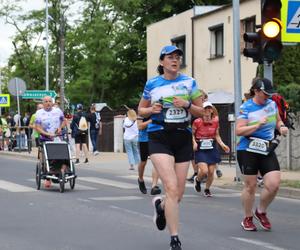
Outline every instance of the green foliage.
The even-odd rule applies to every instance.
[[[300,84],[292,83],[285,85],[279,85],[277,89],[280,94],[285,97],[290,106],[291,111],[300,111]]]
[[[300,46],[299,44],[295,46],[284,46],[281,58],[274,64],[274,71],[273,69],[274,77],[274,85],[278,91],[280,93],[286,98],[290,105],[292,111],[300,111],[300,74],[299,76],[300,68],[300,64],[299,60],[300,56]]]
[[[213,5],[230,4],[232,0],[192,0],[188,1],[176,0],[91,0],[79,0],[83,5],[80,11],[78,21],[70,22],[67,10],[73,3],[79,1],[71,0],[49,0],[49,13],[54,20],[49,21],[49,64],[50,88],[59,93],[60,63],[60,34],[61,17],[65,17],[65,63],[64,67],[65,77],[65,94],[71,103],[83,103],[85,107],[95,102],[106,102],[109,106],[116,108],[123,104],[132,107],[137,105],[147,79],[146,44],[146,27],[150,24],[187,10],[196,5]],[[15,48],[9,60],[8,66],[2,72],[6,79],[18,76],[25,80],[28,89],[45,89],[45,50],[41,42],[44,35],[45,13],[44,9],[23,14],[19,14],[18,1],[11,3],[0,0],[0,16],[5,16],[8,24],[13,25],[17,32],[13,40]],[[285,46],[281,58],[274,65],[274,82],[276,87],[290,103],[293,110],[300,110],[299,97],[300,73],[300,50],[299,46]],[[21,23],[26,25],[21,29]]]

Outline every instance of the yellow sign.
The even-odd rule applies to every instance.
[[[282,38],[282,42],[300,42],[300,0],[283,0],[282,3],[281,14],[281,18],[283,25],[283,27],[281,33]]]
[[[0,94],[0,107],[10,107],[10,95],[8,94]]]

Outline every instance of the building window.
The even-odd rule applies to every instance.
[[[211,36],[210,51],[210,59],[219,58],[224,56],[224,29],[223,24],[221,25],[219,25],[212,27],[209,28]]]
[[[176,46],[183,51],[183,55],[181,64],[181,68],[186,67],[186,36],[184,35],[182,36],[181,36],[171,39],[171,43]]]
[[[243,38],[244,33],[249,32],[256,32],[256,19],[254,15],[253,17],[247,18],[241,21],[241,52],[242,52],[244,48],[251,48],[253,43],[245,42]]]

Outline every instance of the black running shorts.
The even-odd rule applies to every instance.
[[[75,137],[75,144],[86,144],[87,142],[87,133],[83,133],[81,134],[77,134]]]
[[[150,155],[158,153],[168,154],[174,156],[176,163],[186,162],[193,159],[192,140],[192,133],[185,129],[180,130],[178,129],[176,130],[167,130],[169,131],[162,130],[153,132],[149,132],[148,137],[149,135],[149,153]]]
[[[139,142],[140,154],[141,161],[143,162],[147,161],[149,155],[148,142]]]
[[[241,172],[242,174],[247,175],[257,175],[259,170],[262,176],[263,176],[267,173],[273,171],[280,171],[280,168],[278,160],[276,155],[275,152],[272,152],[267,155],[264,155],[246,151],[247,150],[238,150],[237,153],[237,158]]]

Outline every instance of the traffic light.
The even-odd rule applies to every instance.
[[[243,38],[245,42],[250,43],[253,45],[250,47],[249,48],[247,44],[243,51],[244,56],[252,58],[253,62],[258,62],[259,64],[263,63],[262,57],[261,42],[261,30],[260,30],[256,32],[248,32],[244,33]]]
[[[279,58],[281,51],[283,47],[281,40],[281,32],[282,26],[280,18],[280,12],[282,5],[280,0],[261,0],[261,41],[262,59],[266,62],[271,63]]]

